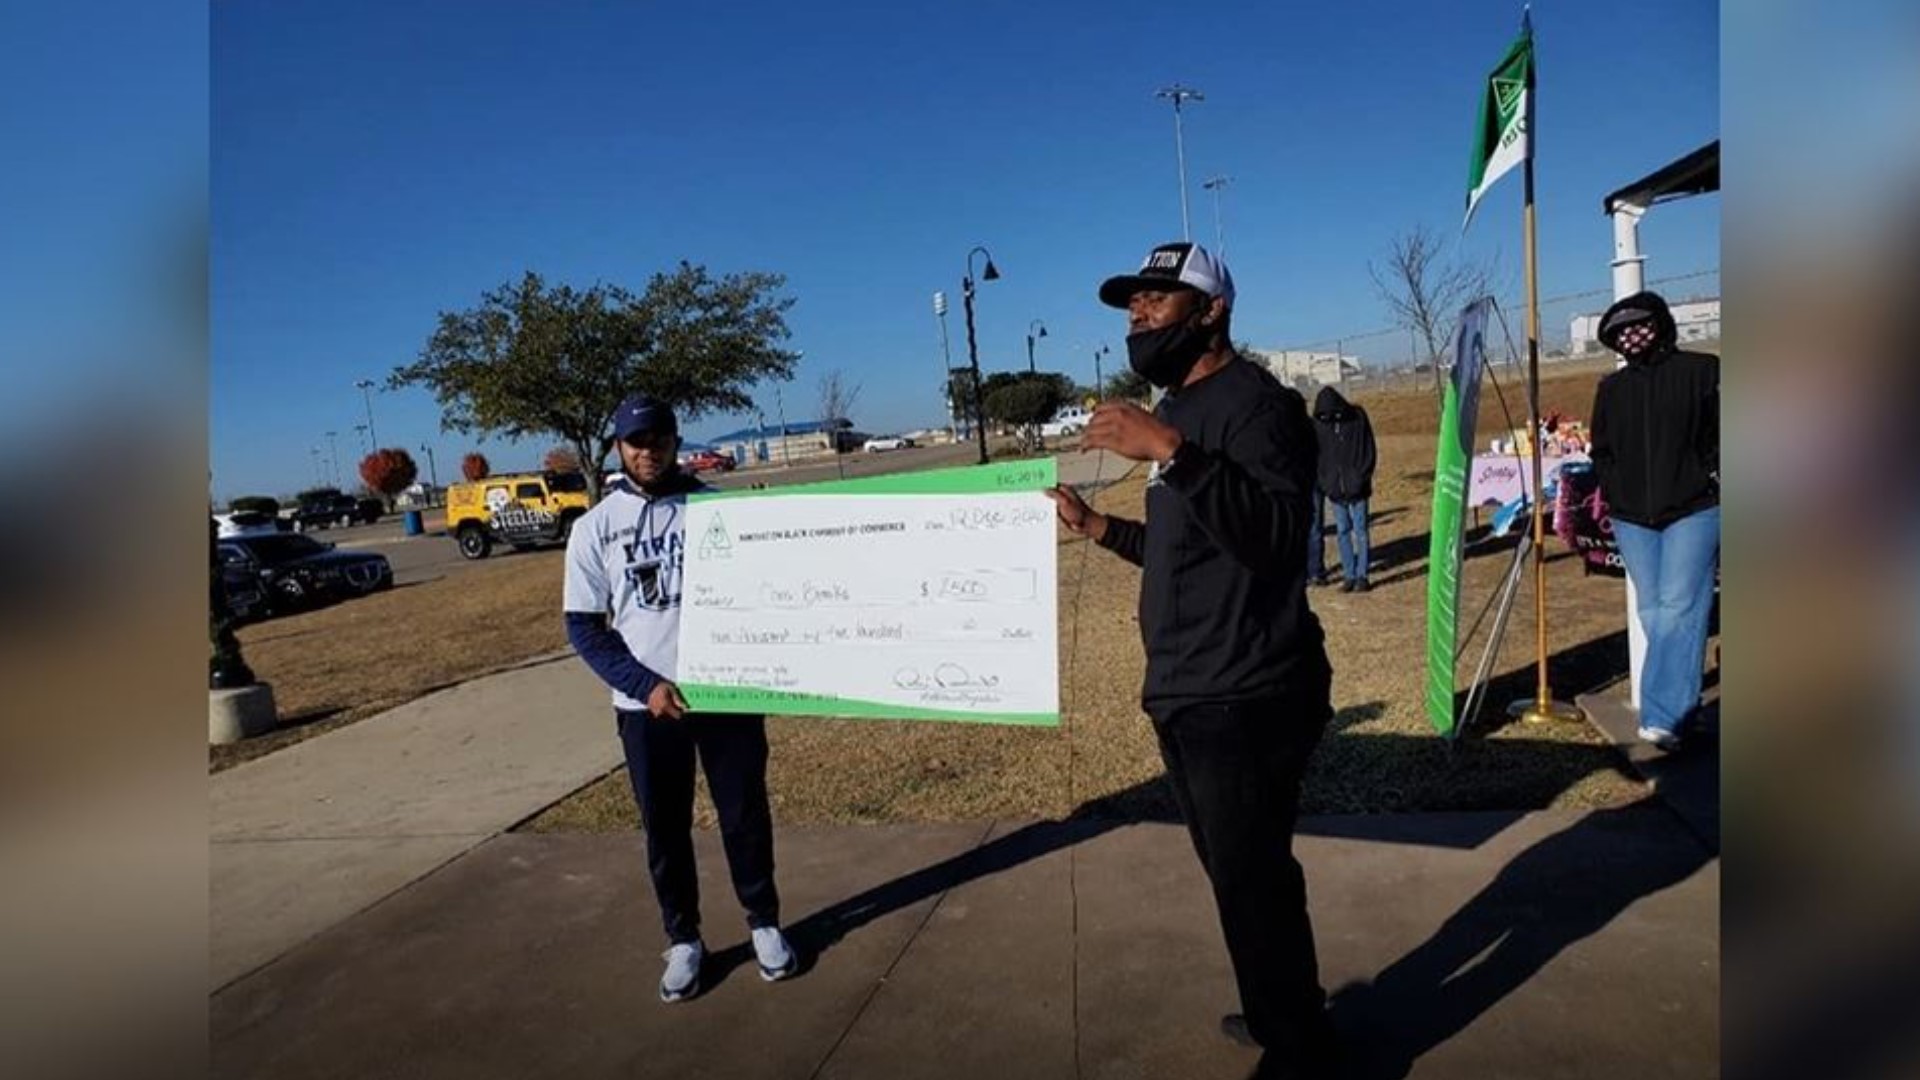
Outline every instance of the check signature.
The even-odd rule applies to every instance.
[[[995,675],[974,675],[960,665],[949,662],[940,664],[930,676],[918,668],[902,667],[894,672],[894,681],[897,688],[913,690],[977,688],[984,689],[997,687],[1001,679]]]

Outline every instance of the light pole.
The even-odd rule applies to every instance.
[[[989,253],[983,246],[976,246],[968,252],[966,274],[963,278],[963,304],[967,331],[970,368],[973,382],[972,393],[975,425],[980,465],[986,465],[989,459],[983,401],[982,378],[978,360],[974,316],[974,302],[973,255],[978,254],[987,256],[981,281],[992,281],[1001,277]]]
[[[1156,97],[1172,102],[1175,116],[1176,148],[1179,174],[1183,230],[1183,239],[1190,241],[1190,221],[1186,174],[1184,160],[1183,126],[1182,122],[1183,104],[1187,100],[1200,101],[1206,100],[1200,91],[1175,83],[1156,92]]]
[[[941,334],[944,376],[943,385],[943,397],[949,416],[951,441],[958,443],[958,418],[959,408],[954,396],[953,375],[946,318],[948,307],[945,291],[935,291],[933,295],[933,309],[940,326]]]
[[[1035,319],[1030,322],[1026,339],[1027,351],[1029,362],[1029,372],[1031,376],[1036,373],[1034,349],[1036,339],[1047,337],[1047,331],[1041,320]]]
[[[355,425],[354,430],[361,436],[362,444],[366,449],[367,454],[372,453],[369,439],[370,425]]]
[[[337,488],[341,481],[338,463],[337,440],[337,432],[330,430],[324,433],[329,442],[330,450],[330,456],[334,484]]]
[[[1224,258],[1225,250],[1221,211],[1221,190],[1229,184],[1232,178],[1224,175],[1213,177],[1203,182],[1203,188],[1213,193],[1214,212],[1216,227],[1216,254]]]
[[[367,416],[367,427],[370,442],[377,448],[377,436],[374,432],[374,423],[371,405],[371,393],[376,384],[372,380],[362,379],[356,381],[354,385],[362,390]]]
[[[783,395],[780,386],[776,383],[776,402],[781,429],[781,444],[785,465],[791,469],[790,443],[784,411]]]
[[[309,448],[314,469],[315,486],[319,486],[325,484],[325,477],[322,469],[320,452],[317,446]]]
[[[433,451],[430,445],[422,444],[421,449],[428,459],[430,474],[430,497],[429,506],[433,498],[438,498],[439,486],[437,480],[437,469]]]
[[[1094,388],[1096,397],[1104,399],[1104,382],[1101,369],[1101,358],[1110,353],[1110,349],[1104,341],[1093,353],[1096,378]]]

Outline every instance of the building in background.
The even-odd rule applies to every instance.
[[[739,466],[779,464],[858,449],[868,436],[853,429],[850,421],[840,420],[832,422],[810,421],[747,428],[712,437],[704,445],[732,457]]]
[[[1357,357],[1337,352],[1275,349],[1271,350],[1250,349],[1245,352],[1248,358],[1263,362],[1282,383],[1305,394],[1322,386],[1343,386],[1367,380],[1367,372]]]
[[[1683,346],[1692,343],[1720,340],[1721,334],[1721,299],[1715,297],[1690,299],[1669,304],[1675,321],[1679,343]],[[1578,314],[1572,318],[1570,326],[1570,352],[1576,356],[1601,352],[1604,348],[1598,340],[1598,331],[1603,312]]]

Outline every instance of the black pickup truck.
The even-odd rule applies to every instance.
[[[323,489],[303,493],[292,517],[295,527],[303,531],[316,528],[324,529],[336,525],[345,526],[360,523],[370,524],[378,520],[384,508],[378,499],[357,499],[336,489]]]

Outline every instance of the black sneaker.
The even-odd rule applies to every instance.
[[[1371,591],[1371,585],[1369,580],[1365,577],[1359,578],[1350,591],[1361,593],[1367,593]]]
[[[1341,582],[1340,591],[1344,593],[1350,593],[1355,591],[1356,584],[1354,579],[1346,579]]]

